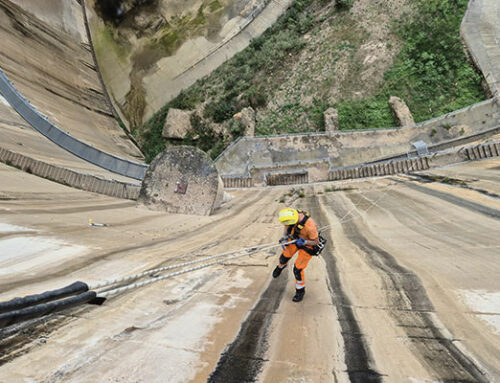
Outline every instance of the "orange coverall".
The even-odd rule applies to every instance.
[[[296,289],[301,289],[305,287],[305,279],[304,270],[307,266],[312,256],[303,249],[298,249],[295,244],[291,244],[284,247],[283,253],[282,253],[284,257],[289,259],[298,251],[298,256],[295,265],[294,272],[296,280]],[[317,226],[313,219],[309,218],[306,222],[303,228],[299,234],[299,238],[303,238],[307,240],[313,240],[318,239],[319,235],[317,231]],[[291,234],[293,235],[296,227],[294,227]]]

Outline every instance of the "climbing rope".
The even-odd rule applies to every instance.
[[[141,278],[145,276],[152,275],[161,272],[176,268],[184,267],[189,265],[207,261],[209,260],[218,258],[241,252],[248,252],[242,255],[249,255],[253,254],[257,251],[269,249],[271,244],[264,244],[262,245],[254,246],[235,250],[219,254],[214,255],[195,260],[173,265],[152,269],[145,271],[141,273],[122,278],[111,280],[104,281],[99,283],[89,284],[89,289],[93,290],[102,288],[107,286],[125,282]],[[279,246],[278,244],[273,247]]]
[[[163,280],[225,262],[229,260],[240,258],[246,256],[285,245],[292,244],[295,240],[281,244],[267,244],[249,247],[214,255],[191,261],[186,262],[179,264],[153,269],[134,275],[122,278],[89,285],[89,289],[95,290],[112,285],[118,284],[134,280],[161,272],[194,264],[208,261],[209,260],[224,257],[233,254],[244,252],[244,254],[238,254],[227,258],[171,273],[161,276],[155,277],[145,281],[127,285],[99,293],[97,294],[101,297],[105,297],[117,294],[147,285],[159,281]],[[337,223],[324,226],[318,229],[319,233],[331,227],[343,224],[355,218],[355,215],[348,218],[356,208],[352,207]],[[370,201],[370,207],[365,211],[369,210],[378,204],[397,183],[393,183],[376,201]]]
[[[293,240],[285,243],[256,248],[254,246],[253,250],[245,254],[234,255],[230,257],[201,265],[183,270],[182,270],[157,277],[141,282],[120,287],[110,290],[104,292],[98,293],[99,297],[106,297],[151,284],[152,283],[184,274],[190,272],[202,269],[214,265],[224,263],[228,261],[250,255],[267,250],[280,246],[294,243],[297,240]],[[222,254],[221,254],[205,258],[204,260],[222,256]],[[203,261],[203,260],[196,260],[198,261],[189,262],[185,263],[188,264],[195,263]],[[177,267],[181,267],[180,265],[174,265]],[[238,252],[236,250],[231,253]]]

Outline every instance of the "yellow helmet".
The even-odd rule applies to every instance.
[[[282,209],[279,213],[279,222],[283,224],[284,225],[293,225],[297,223],[298,221],[299,214],[297,210],[290,208],[284,208],[286,209]]]

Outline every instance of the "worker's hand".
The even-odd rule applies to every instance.
[[[282,249],[286,249],[284,248],[288,245],[285,245],[285,244],[290,241],[289,240],[288,236],[284,236],[280,238],[279,243],[281,244],[282,248]]]
[[[300,239],[297,239],[296,244],[297,247],[301,247],[305,245],[306,241],[306,240],[302,238],[298,238]]]

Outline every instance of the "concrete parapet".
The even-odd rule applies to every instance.
[[[487,143],[478,145],[471,147],[464,148],[463,151],[465,155],[467,160],[476,160],[500,156],[500,142],[495,142],[493,143]]]
[[[492,142],[458,149],[448,150],[431,154],[426,156],[416,158],[401,160],[393,160],[382,163],[363,165],[341,169],[331,169],[328,176],[329,181],[367,177],[388,175],[406,173],[425,170],[436,167],[443,166],[470,160],[477,160],[500,156],[500,142]]]
[[[415,125],[399,128],[300,134],[263,137],[243,137],[228,148],[217,158],[216,163],[219,173],[246,176],[250,170],[255,168],[280,169],[292,163],[328,160],[331,167],[344,167],[366,162],[372,162],[415,151],[412,142],[423,141],[431,148],[437,147],[443,143],[450,147],[456,142],[462,144],[476,140],[479,135],[491,135],[498,131],[498,122],[500,118],[500,105],[498,99],[494,98]]]
[[[209,215],[222,204],[223,194],[223,182],[219,176],[217,170],[208,155],[199,149],[191,146],[176,146],[168,148],[154,159],[146,173],[142,185],[138,202],[152,209],[158,209],[173,213],[201,215]]]
[[[32,174],[75,188],[119,198],[136,200],[138,198],[140,187],[139,185],[112,180],[104,179],[93,175],[80,173],[72,170],[43,162],[0,147],[0,161],[8,165],[13,166],[26,172]]]
[[[278,182],[287,182],[298,183],[295,181],[285,181],[285,179],[290,177],[288,176],[296,173],[302,173],[306,172],[307,176],[304,178],[311,182],[323,181],[327,179],[330,166],[328,159],[323,159],[300,161],[283,162],[274,166],[262,165],[255,165],[250,168],[249,175],[254,186],[263,186],[267,185],[267,177],[271,174],[280,174],[284,176],[277,178],[284,180]],[[289,176],[295,179],[295,176]]]

